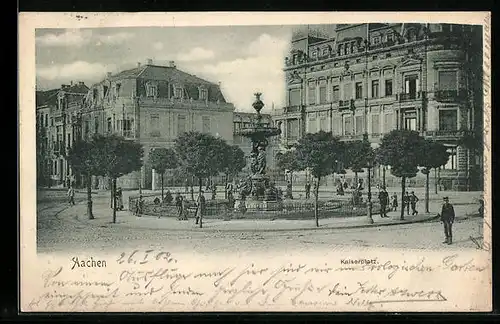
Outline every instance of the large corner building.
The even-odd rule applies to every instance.
[[[481,134],[483,125],[482,66],[482,31],[480,27],[465,25],[435,24],[351,24],[334,26],[330,37],[322,37],[308,33],[296,33],[292,39],[290,55],[285,59],[287,105],[282,109],[276,110],[272,119],[282,130],[282,144],[292,144],[306,133],[313,133],[321,130],[331,132],[345,141],[361,139],[366,132],[375,148],[383,135],[394,129],[411,129],[446,145],[450,154],[449,162],[439,171],[440,182],[445,189],[462,190],[479,188],[482,159],[461,143],[463,138],[474,133]],[[410,185],[423,185],[423,175],[410,180]],[[387,172],[387,183],[398,181]],[[381,167],[375,169],[375,177],[380,177],[382,173]]]

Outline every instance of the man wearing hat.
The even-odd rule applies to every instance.
[[[380,204],[380,216],[383,218],[389,217],[387,215],[387,206],[389,202],[389,196],[385,188],[385,186],[382,186],[378,196]]]
[[[452,225],[454,221],[455,215],[454,209],[452,205],[452,204],[449,203],[449,198],[444,196],[443,201],[442,210],[440,216],[438,213],[438,215],[443,223],[444,224],[445,240],[442,244],[448,244],[448,245],[452,244]]]

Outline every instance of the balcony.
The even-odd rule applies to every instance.
[[[355,109],[354,100],[355,99],[349,99],[347,100],[339,100],[339,110],[342,110],[351,109],[351,110]]]
[[[434,96],[435,100],[441,102],[454,102],[466,98],[467,94],[465,90],[466,89],[460,89],[459,91],[455,90],[439,90],[435,91]]]
[[[430,137],[439,140],[456,140],[464,137],[468,135],[473,135],[473,131],[467,130],[439,130],[435,131],[426,131],[425,134],[426,137]]]
[[[283,112],[286,113],[301,113],[303,110],[304,106],[302,105],[291,105],[293,106],[288,106],[283,108]]]
[[[404,93],[396,94],[396,97],[399,102],[402,102],[415,100],[419,100],[423,98],[425,98],[425,93],[422,91],[417,91],[419,92],[411,93]]]

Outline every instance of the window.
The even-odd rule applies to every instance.
[[[160,118],[158,114],[153,114],[151,115],[150,116],[150,124],[151,136],[156,136],[154,137],[160,136]]]
[[[419,84],[418,83],[418,79],[417,75],[408,75],[410,76],[405,76],[405,93],[410,95],[409,97],[413,99],[416,98],[416,94],[418,91]]]
[[[439,110],[439,130],[446,131],[453,131],[457,130],[457,110]]]
[[[380,37],[378,36],[372,38],[372,42],[375,46],[376,45],[380,43]]]
[[[210,117],[208,116],[203,116],[202,119],[202,132],[205,133],[210,133]]]
[[[326,93],[327,95],[326,86],[320,86],[319,90],[320,100],[320,104],[324,104],[327,102]]]
[[[157,97],[157,86],[156,84],[148,83],[146,86],[146,93],[147,97]]]
[[[309,85],[308,98],[308,103],[311,104],[315,104],[316,102],[316,89],[314,83],[310,83]]]
[[[392,96],[393,92],[393,88],[392,79],[388,79],[390,80],[385,80],[385,96]]]
[[[86,136],[90,136],[90,124],[88,120],[86,120],[85,123],[85,128],[84,126],[85,134]]]
[[[379,81],[377,80],[373,80],[372,83],[372,98],[378,98],[379,96]]]
[[[309,115],[308,119],[307,132],[310,133],[316,133],[317,131],[317,123],[315,115],[315,113],[313,113]]]
[[[321,112],[320,115],[320,131],[328,131],[329,128],[328,125],[327,113],[325,112]]]
[[[123,136],[126,137],[132,137],[132,131],[133,123],[133,119],[127,119],[123,120]]]
[[[95,102],[98,98],[98,89],[94,88],[93,91],[93,99]]]
[[[289,139],[293,140],[298,139],[299,131],[299,120],[297,119],[289,119],[287,120],[286,137]]]
[[[443,169],[450,170],[456,170],[457,168],[457,148],[455,147],[451,147],[447,149],[447,151],[449,154],[448,162],[442,167]]]
[[[183,115],[179,115],[178,118],[177,122],[178,134],[179,135],[185,132],[186,132],[186,116]]]
[[[99,118],[96,116],[94,120],[94,132],[97,134],[99,131]]]
[[[391,32],[390,34],[387,34],[387,42],[392,42],[394,40],[394,36]]]
[[[202,88],[199,91],[199,96],[200,100],[206,100],[207,98],[207,90]]]
[[[342,135],[342,120],[340,116],[334,116],[332,120],[332,130],[334,135],[338,135],[336,136]]]
[[[297,106],[301,104],[300,91],[300,89],[293,89],[289,91],[289,97],[290,103],[289,101],[290,106]]]
[[[389,58],[393,55],[390,53],[386,53],[385,57],[388,58]]]
[[[325,56],[329,54],[329,52],[328,48],[324,48],[323,51],[323,55]]]
[[[332,87],[332,100],[333,102],[341,100],[340,99],[339,87],[340,86],[336,85]]]
[[[372,124],[371,127],[372,128],[371,131],[372,134],[378,134],[380,133],[380,129],[379,116],[378,114],[373,114],[371,117]]]
[[[339,64],[336,62],[335,64],[334,62],[334,67],[338,67]]]
[[[48,115],[45,115],[45,126],[48,127]]]
[[[116,85],[116,96],[119,97],[120,95],[121,85],[122,84],[118,83]]]
[[[313,58],[316,58],[317,56],[317,51],[315,50],[313,50],[311,54],[312,59]]]
[[[384,116],[384,132],[386,133],[390,132],[393,128],[393,124],[392,122],[393,118],[393,114],[391,113],[386,113]]]
[[[348,84],[344,84],[344,89],[343,98],[344,100],[348,100],[352,98],[352,84],[350,83],[346,83]]]
[[[405,123],[405,125],[404,125],[406,130],[411,130],[415,131],[416,129],[416,117],[409,117],[404,119]]]
[[[183,88],[181,87],[175,87],[174,92],[174,97],[177,99],[181,99],[183,96]]]
[[[356,63],[361,63],[361,59],[356,59]]]
[[[372,60],[377,60],[378,56],[377,55],[373,55],[372,58]]]
[[[352,116],[346,116],[344,120],[344,135],[352,135],[353,133]]]
[[[363,89],[362,84],[361,82],[357,82],[355,85],[355,99],[361,99],[363,96]]]
[[[103,95],[105,98],[108,92],[108,86],[104,85],[103,86]]]
[[[68,133],[67,136],[67,141],[66,145],[68,148],[71,144],[71,133]]]
[[[363,120],[363,116],[356,116],[355,119],[355,131],[356,135],[358,135],[363,134],[364,130]]]
[[[439,71],[439,90],[457,90],[457,72],[455,71]]]
[[[107,119],[107,130],[108,132],[112,132],[113,131],[112,126],[112,119],[113,118],[109,117]]]

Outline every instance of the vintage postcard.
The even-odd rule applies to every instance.
[[[492,311],[491,222],[491,109],[490,12],[315,12],[213,13],[19,13],[20,244],[20,306],[22,312],[183,312],[225,311],[426,312]]]

